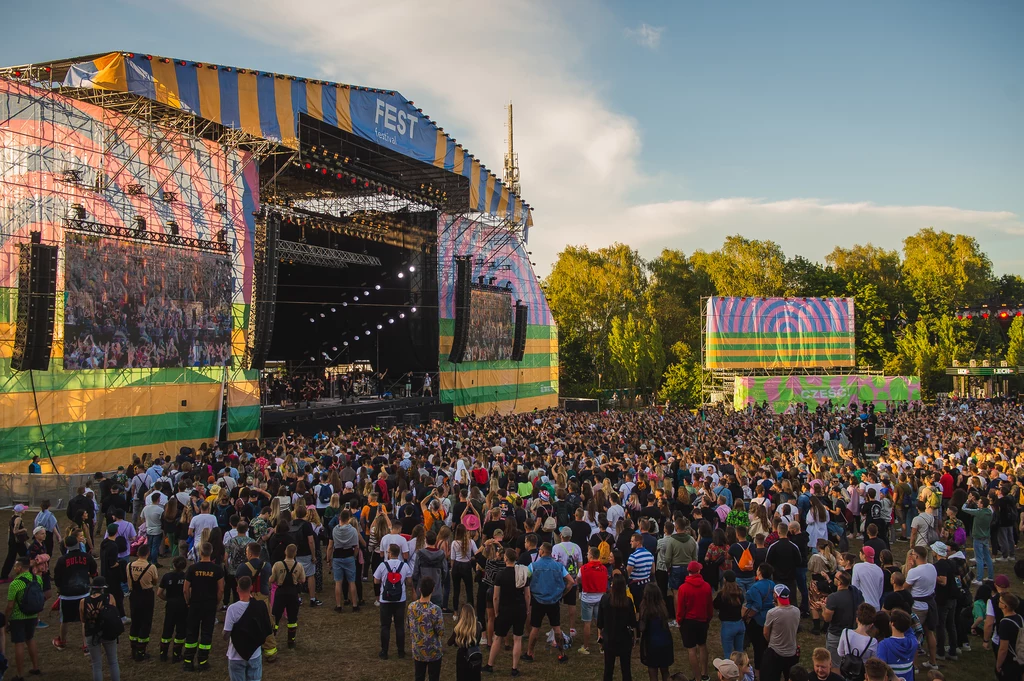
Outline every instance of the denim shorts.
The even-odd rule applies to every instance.
[[[598,616],[599,610],[600,602],[594,603],[589,603],[581,598],[580,601],[580,613],[582,622],[587,622],[596,621]]]
[[[356,583],[356,562],[355,557],[349,557],[345,558],[332,558],[333,577],[335,582],[340,583],[347,580],[350,583]]]

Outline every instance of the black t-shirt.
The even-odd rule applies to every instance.
[[[159,583],[159,588],[164,590],[165,596],[168,603],[175,602],[175,603],[184,602],[183,587],[185,580],[185,572],[172,571],[164,574]]]
[[[297,547],[297,556],[310,556],[311,554],[308,538],[313,537],[314,533],[311,525],[307,520],[297,519],[293,521],[290,534]]]
[[[591,526],[583,520],[574,520],[569,523],[572,534],[572,540],[580,549],[583,555],[586,559],[591,530]]]
[[[754,578],[756,570],[756,558],[755,561],[755,567],[747,571],[738,569],[738,563],[745,549],[749,548],[752,556],[754,556],[756,547],[752,541],[745,540],[742,542],[735,542],[729,549],[729,553],[733,560],[733,570],[738,578]]]
[[[881,566],[881,551],[888,549],[888,547],[883,539],[876,537],[875,538],[867,540],[864,545],[873,548],[875,552],[874,563],[879,566]]]
[[[944,558],[936,561],[934,565],[938,577],[946,576],[946,584],[942,585],[937,582],[935,592],[936,604],[942,604],[956,599],[955,581],[956,575],[956,571],[950,560]]]
[[[1002,618],[997,625],[997,632],[1001,642],[1006,640],[1011,656],[1013,653],[1021,627],[1024,627],[1024,619],[1020,614],[1016,614]]]
[[[770,563],[774,569],[774,581],[779,582],[785,582],[795,579],[797,568],[801,566],[802,556],[798,547],[788,539],[780,539],[768,547],[766,562]]]
[[[844,589],[833,593],[827,596],[825,607],[834,613],[829,624],[828,633],[838,636],[842,633],[843,629],[856,629],[856,610],[862,600],[858,599],[854,596],[855,592],[850,589]]]
[[[538,553],[538,549],[531,549],[522,551],[516,561],[517,564],[525,566],[530,566],[534,561]]]
[[[909,589],[905,589],[901,591],[892,591],[884,594],[882,601],[882,607],[886,610],[891,611],[894,609],[902,609],[908,613],[912,613],[913,604],[914,600]]]
[[[218,582],[224,577],[223,568],[218,564],[211,562],[199,562],[188,567],[184,578],[191,586],[190,603],[200,605],[199,607],[215,609],[217,605]]]
[[[486,540],[492,538],[496,530],[504,530],[505,522],[501,520],[489,520],[483,524],[483,535]]]
[[[843,676],[834,672],[830,671],[828,675],[824,679],[816,675],[810,678],[810,681],[845,681]]]
[[[525,609],[526,604],[525,593],[525,589],[516,588],[515,568],[506,566],[497,577],[495,584],[496,587],[500,587],[499,600],[499,608],[521,608]]]

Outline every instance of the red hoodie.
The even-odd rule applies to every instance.
[[[712,593],[711,586],[704,580],[700,574],[689,574],[678,590],[676,609],[676,619],[680,624],[685,620],[692,620],[702,622],[709,622],[713,616]]]
[[[589,561],[580,567],[580,572],[581,590],[585,593],[606,593],[608,585],[608,571],[606,566],[598,561]]]

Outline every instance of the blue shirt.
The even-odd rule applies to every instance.
[[[28,470],[29,474],[41,474],[41,466],[37,463],[34,462],[29,464]]]
[[[47,509],[36,515],[34,522],[37,527],[43,527],[48,532],[53,532],[57,527],[57,521],[54,515]]]
[[[768,610],[772,608],[774,604],[774,591],[775,584],[772,580],[762,579],[757,581],[747,589],[744,606],[756,613],[752,619],[753,622],[762,627],[764,626]]]
[[[630,554],[627,565],[633,568],[632,572],[629,577],[630,581],[638,581],[640,582],[649,580],[654,561],[653,553],[642,547],[635,550]]]
[[[560,601],[565,590],[565,578],[568,574],[566,567],[548,555],[537,559],[529,567],[531,576],[530,587],[531,595],[541,604],[554,604]]]
[[[727,487],[723,485],[714,490],[714,491],[717,496],[723,496],[726,500],[726,504],[731,507],[733,504],[733,496],[731,490]]]

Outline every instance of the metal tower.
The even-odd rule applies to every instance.
[[[507,142],[508,146],[504,161],[504,183],[509,190],[517,196],[520,196],[520,172],[518,162],[518,155],[514,152],[513,133],[513,105],[511,100],[506,107],[508,115],[507,124]]]

